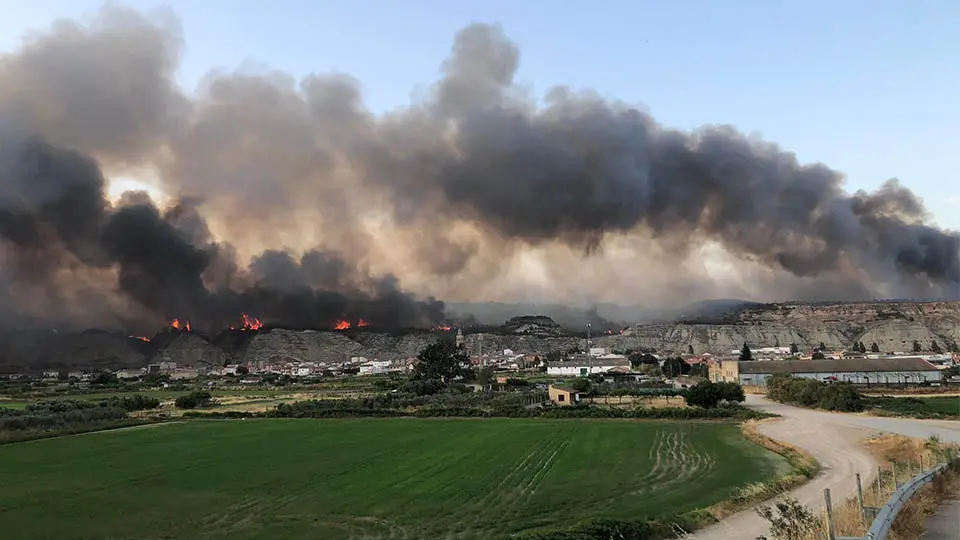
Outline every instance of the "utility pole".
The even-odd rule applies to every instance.
[[[587,325],[587,330],[586,351],[588,358],[588,376],[592,373],[593,361],[593,357],[591,353],[591,332],[592,324],[588,322]]]

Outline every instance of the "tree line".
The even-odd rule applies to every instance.
[[[58,434],[97,430],[137,421],[129,418],[128,413],[139,410],[151,409],[159,406],[159,401],[154,398],[140,395],[116,397],[96,402],[85,400],[51,400],[28,404],[24,409],[0,408],[0,441],[8,442]]]

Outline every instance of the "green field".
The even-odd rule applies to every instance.
[[[897,397],[880,396],[866,398],[866,403],[868,410],[872,409],[894,414],[921,418],[928,417],[932,418],[941,417],[960,417],[960,397],[953,396],[935,397],[921,397],[903,396]]]
[[[583,519],[603,517],[630,519],[665,517],[712,504],[734,493],[738,487],[787,472],[785,460],[744,440],[732,424],[611,421],[419,419],[311,420],[273,419],[238,421],[200,421],[66,437],[0,446],[0,527],[5,538],[222,539],[499,538],[524,529],[568,525]]]

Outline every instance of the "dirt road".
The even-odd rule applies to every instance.
[[[822,470],[817,477],[792,492],[790,496],[812,508],[823,508],[823,489],[829,488],[835,502],[854,495],[856,488],[855,474],[860,473],[865,484],[875,477],[876,462],[862,446],[860,440],[880,432],[889,432],[920,438],[937,435],[945,442],[960,442],[960,422],[934,421],[868,417],[858,415],[830,413],[792,407],[768,401],[761,397],[751,395],[746,397],[748,405],[781,415],[782,419],[760,425],[760,432],[768,437],[791,444],[811,454],[821,465]],[[767,523],[751,509],[732,516],[689,537],[690,540],[752,540],[768,532]]]

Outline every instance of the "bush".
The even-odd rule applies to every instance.
[[[144,410],[156,409],[161,404],[158,399],[138,394],[131,396],[125,396],[121,397],[115,396],[107,400],[100,402],[100,406],[118,407],[130,412]]]
[[[196,391],[179,397],[175,401],[175,407],[182,409],[193,409],[208,406],[212,404],[212,395],[206,391]]]
[[[855,412],[863,410],[863,398],[852,384],[844,382],[830,384],[815,380],[778,374],[771,377],[767,380],[767,396],[775,401],[808,407],[819,408],[835,411]]]
[[[708,381],[702,381],[688,389],[684,395],[688,405],[706,408],[714,408],[722,401],[726,401],[732,403],[745,401],[745,396],[744,391],[739,384],[731,382],[725,382],[715,383]]]

